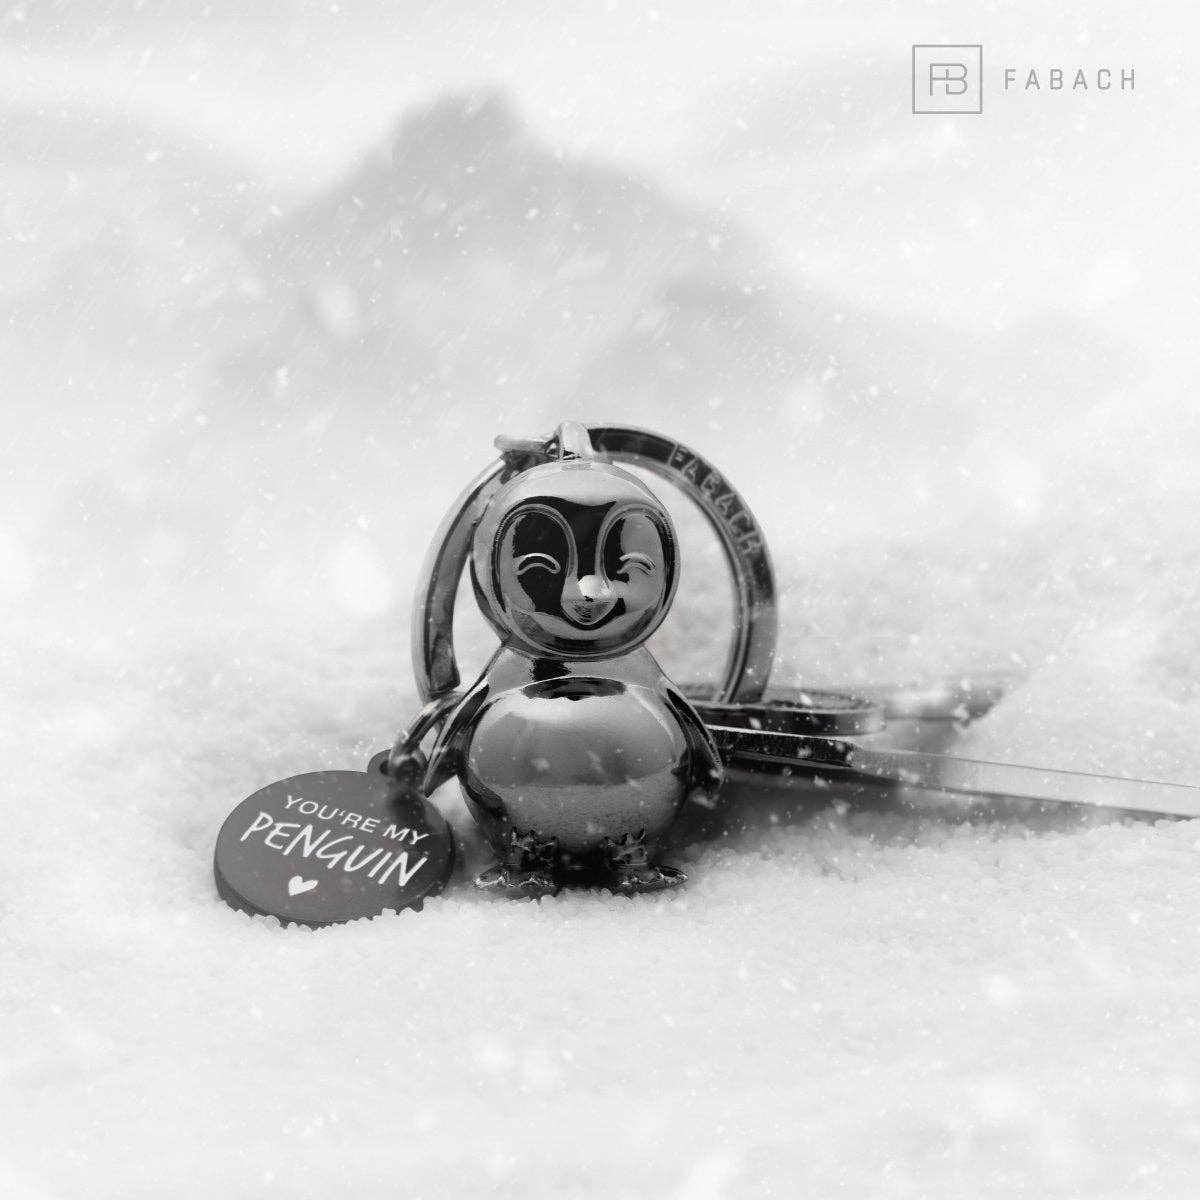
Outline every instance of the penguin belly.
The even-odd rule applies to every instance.
[[[560,852],[582,855],[599,848],[604,839],[643,833],[650,842],[668,830],[685,798],[688,745],[676,715],[653,689],[617,681],[574,677],[529,685],[496,695],[477,716],[465,757],[462,781],[476,815],[493,841],[505,838],[510,829],[557,840]]]

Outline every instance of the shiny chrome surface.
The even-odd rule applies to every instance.
[[[685,692],[693,702],[698,713],[708,726],[829,737],[844,737],[876,733],[885,728],[886,718],[883,704],[847,693],[797,688],[771,689],[759,703],[721,704],[704,698],[704,689],[685,686]]]
[[[485,825],[502,825],[506,820],[519,830],[535,829],[544,837],[556,840],[559,850],[577,856],[594,850],[600,837],[642,831],[647,839],[656,840],[671,826],[686,794],[688,746],[683,730],[656,690],[607,678],[576,677],[543,682],[504,692],[483,706],[473,726],[465,756],[464,787],[477,816]]]
[[[433,748],[422,789],[426,794],[457,775],[472,811],[499,858],[501,874],[484,884],[512,895],[545,894],[566,877],[583,875],[623,892],[681,883],[683,877],[655,862],[659,842],[689,800],[706,810],[712,807],[724,776],[719,755],[703,722],[643,645],[610,660],[568,661],[502,646],[481,676],[456,707]]]
[[[421,743],[428,733],[441,723],[461,700],[461,694],[452,692],[425,703],[414,719],[398,736],[391,750],[383,755],[378,765],[373,758],[368,772],[378,767],[393,778],[413,783],[419,781],[427,768],[427,761],[420,748]]]
[[[481,609],[501,639],[534,653],[577,659],[602,658],[628,652],[646,640],[663,621],[674,596],[678,573],[676,535],[669,517],[653,493],[627,471],[599,459],[571,459],[527,470],[500,489],[477,524],[473,542],[472,577]]]
[[[589,443],[594,451],[616,462],[636,463],[672,483],[695,501],[719,537],[733,576],[736,606],[733,645],[713,698],[724,701],[754,701],[762,695],[770,672],[777,632],[776,600],[770,559],[756,520],[740,496],[707,461],[686,446],[651,432],[623,426],[588,426],[584,442],[574,425],[567,437],[578,439],[566,449],[575,455]],[[453,615],[459,581],[469,558],[475,527],[499,491],[520,474],[551,461],[559,450],[557,435],[548,439],[496,439],[503,454],[465,489],[439,527],[421,573],[413,610],[413,668],[422,699],[437,697],[458,687],[460,678],[453,645]],[[580,591],[581,600],[590,589],[587,584]]]
[[[589,427],[594,448],[619,462],[633,462],[677,486],[697,504],[722,543],[731,570],[735,589],[734,637],[718,698],[725,701],[752,702],[760,698],[767,685],[774,658],[778,624],[777,603],[772,565],[763,533],[746,502],[714,466],[690,448],[655,433],[631,427],[599,425]]]
[[[417,691],[425,702],[454,691],[462,681],[454,651],[453,624],[458,585],[469,557],[475,525],[490,500],[512,474],[503,459],[488,467],[464,489],[437,529],[423,562],[413,603],[412,622],[412,663]]]
[[[683,883],[683,873],[655,861],[658,845],[689,796],[710,807],[724,777],[718,753],[701,719],[643,645],[670,608],[678,572],[675,535],[669,516],[652,492],[634,476],[591,452],[586,429],[566,424],[557,436],[558,461],[531,466],[473,497],[489,496],[473,527],[471,563],[476,598],[502,644],[476,684],[457,702],[432,751],[422,788],[427,793],[457,774],[471,808],[500,859],[476,883],[506,895],[530,897],[554,891],[570,871],[591,871],[616,892],[634,893]]]

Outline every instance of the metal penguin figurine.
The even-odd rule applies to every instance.
[[[453,708],[431,752],[422,790],[426,795],[457,774],[473,814],[499,859],[476,879],[477,886],[515,898],[552,894],[569,878],[597,880],[621,895],[664,889],[685,882],[684,873],[658,861],[659,845],[689,796],[712,803],[724,777],[718,751],[700,716],[644,646],[670,610],[678,579],[677,540],[670,517],[655,495],[635,476],[595,454],[586,428],[565,423],[558,432],[558,459],[517,474],[494,495],[475,527],[471,557],[472,580],[479,607],[501,638],[501,646],[476,682]]]

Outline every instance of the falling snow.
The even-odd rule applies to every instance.
[[[1194,822],[966,821],[950,812],[859,812],[828,788],[829,808],[786,807],[776,791],[732,790],[733,834],[679,851],[692,879],[681,893],[626,901],[588,892],[509,906],[480,899],[465,881],[484,853],[453,784],[436,797],[463,841],[464,878],[424,910],[314,933],[232,913],[215,895],[210,853],[224,814],[265,782],[309,769],[360,766],[413,715],[407,600],[435,525],[502,434],[536,435],[566,417],[636,423],[671,433],[717,461],[762,519],[782,592],[778,678],[815,687],[1021,668],[1027,680],[958,743],[976,757],[1200,783],[1200,441],[1194,97],[1181,59],[1196,17],[1178,4],[1153,23],[1108,0],[1081,18],[1028,4],[1002,28],[1021,64],[1136,65],[1136,92],[994,95],[979,118],[910,115],[907,47],[935,28],[852,1],[833,23],[778,0],[729,5],[428,7],[401,16],[385,5],[14,6],[0,16],[0,363],[5,415],[0,497],[0,688],[5,834],[0,851],[0,1193],[7,1197],[252,1196],[1086,1197],[1195,1196],[1200,1177],[1199,830]],[[677,606],[654,648],[680,681],[713,674],[732,609],[713,539],[677,504],[686,558]],[[465,591],[459,639],[466,674],[482,665],[491,638]],[[999,46],[990,9],[955,5],[953,27]]]

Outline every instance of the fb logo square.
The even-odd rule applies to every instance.
[[[978,114],[982,112],[982,45],[912,45],[912,113],[963,113]]]

